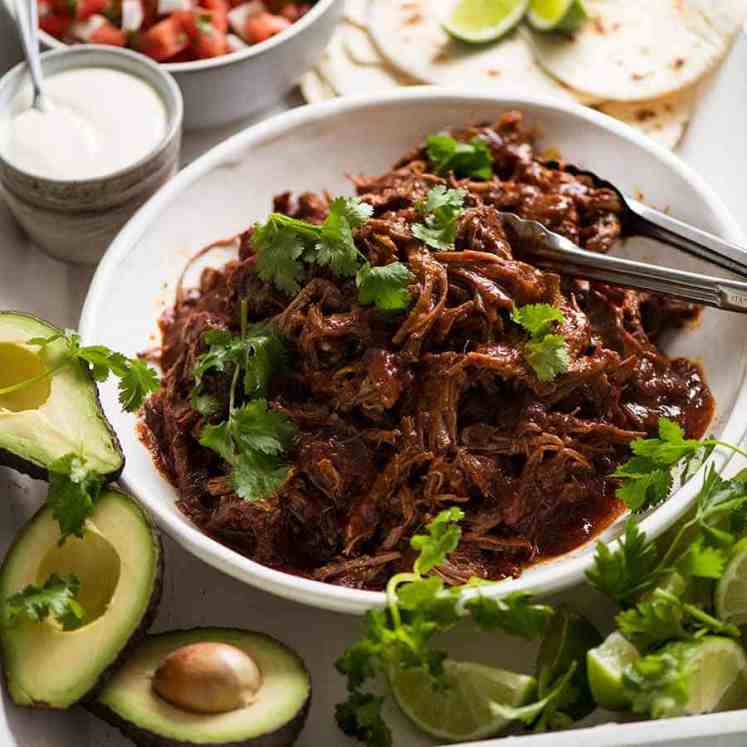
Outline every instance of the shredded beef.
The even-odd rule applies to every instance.
[[[199,288],[179,293],[176,304],[161,318],[163,387],[145,406],[142,430],[162,470],[180,491],[180,509],[211,536],[253,559],[285,571],[349,587],[380,589],[391,574],[412,564],[409,537],[447,505],[460,505],[466,514],[460,546],[437,571],[450,583],[461,583],[473,576],[495,579],[518,575],[528,563],[569,550],[588,540],[621,512],[613,472],[629,455],[629,441],[654,432],[662,415],[680,423],[689,437],[701,437],[712,417],[713,401],[698,364],[682,359],[670,360],[656,345],[661,334],[693,320],[699,309],[656,295],[546,274],[513,251],[495,209],[508,210],[542,222],[589,250],[607,252],[621,233],[617,196],[565,171],[545,167],[519,114],[511,111],[493,125],[454,131],[456,139],[483,138],[492,152],[496,176],[487,182],[431,174],[422,146],[381,176],[355,178],[357,193],[375,212],[354,234],[357,246],[373,265],[404,261],[414,276],[411,306],[396,316],[358,305],[354,282],[309,265],[301,291],[292,298],[257,277],[251,229],[241,236],[239,257],[219,270],[205,270]],[[269,401],[294,421],[299,431],[290,454],[290,477],[277,494],[255,504],[243,501],[231,491],[227,464],[196,441],[206,421],[190,404],[195,359],[204,351],[203,333],[213,329],[239,331],[239,300],[247,299],[251,321],[271,320],[286,338],[294,363],[291,371],[272,381]],[[548,302],[563,311],[558,331],[567,340],[569,371],[548,382],[540,381],[522,356],[523,333],[509,320],[513,306]],[[453,251],[433,252],[411,236],[409,226],[420,219],[414,204],[440,183],[467,193]],[[327,194],[275,197],[274,209],[315,223],[323,221],[330,205]],[[208,373],[203,385],[226,411],[231,374]]]

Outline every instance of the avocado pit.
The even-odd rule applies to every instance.
[[[226,643],[207,641],[183,646],[171,652],[162,662],[154,674],[152,687],[156,694],[177,708],[198,713],[224,713],[246,707],[254,702],[262,684],[262,675],[255,661],[241,649]]]

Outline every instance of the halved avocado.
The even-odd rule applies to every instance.
[[[124,457],[117,437],[103,414],[96,385],[89,373],[77,360],[32,385],[7,394],[0,394],[0,465],[8,466],[41,479],[48,477],[47,468],[54,460],[71,452],[82,453],[90,468],[108,479],[116,479],[124,465]],[[0,312],[0,390],[41,374],[57,365],[66,351],[61,340],[42,349],[27,343],[32,338],[45,338],[62,331],[55,326],[34,316],[18,312]]]
[[[286,747],[293,743],[304,726],[310,704],[311,690],[310,676],[299,656],[278,641],[262,633],[228,628],[205,628],[167,632],[147,637],[101,691],[96,701],[89,706],[92,712],[119,729],[139,747],[183,747],[187,745],[220,745],[224,747]],[[184,647],[208,642],[226,644],[238,648],[255,662],[261,675],[261,685],[250,704],[222,713],[200,713],[175,706],[157,694],[154,688],[154,677],[166,658]]]
[[[20,532],[0,568],[0,596],[2,600],[32,584],[43,584],[53,572],[59,575],[75,574],[81,580],[78,599],[85,611],[83,627],[66,632],[52,619],[39,623],[25,621],[0,631],[4,672],[10,696],[17,705],[63,708],[92,695],[110,672],[144,636],[153,621],[160,600],[163,564],[160,538],[146,514],[132,499],[118,492],[107,490],[100,496],[83,538],[69,537],[59,546],[60,530],[50,508],[43,507]]]

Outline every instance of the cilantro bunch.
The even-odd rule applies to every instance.
[[[541,638],[556,613],[550,607],[534,603],[529,594],[518,592],[509,594],[501,599],[489,598],[479,593],[480,580],[474,580],[461,587],[447,588],[439,575],[429,575],[459,544],[461,530],[458,523],[465,516],[460,509],[453,507],[440,512],[425,528],[425,533],[412,536],[411,547],[419,552],[411,572],[396,574],[387,584],[385,609],[372,609],[366,614],[362,638],[348,648],[336,663],[337,670],[347,678],[348,699],[336,707],[336,721],[343,732],[364,742],[370,747],[391,747],[391,735],[381,713],[385,699],[372,688],[378,676],[388,677],[400,669],[418,669],[427,674],[434,690],[449,687],[444,668],[447,652],[433,645],[434,638],[468,619],[480,630],[488,632],[501,631],[531,640]],[[573,707],[582,693],[575,678],[580,665],[578,661],[559,660],[554,656],[540,663],[541,687],[538,702],[518,708],[494,704],[497,710],[508,719],[519,720],[540,730],[566,722],[568,718],[561,711]]]
[[[289,468],[282,456],[292,444],[296,430],[295,423],[283,413],[269,409],[265,398],[272,376],[285,368],[288,361],[288,352],[283,339],[271,325],[249,325],[247,317],[247,302],[243,299],[240,305],[240,335],[233,335],[227,331],[208,331],[203,338],[209,349],[197,358],[193,370],[195,385],[191,398],[193,407],[207,417],[217,414],[221,407],[217,399],[203,391],[206,376],[212,372],[230,372],[232,378],[227,418],[218,424],[210,423],[204,426],[199,438],[199,444],[216,452],[230,467],[229,482],[238,496],[250,502],[261,500],[273,494],[287,480]],[[244,404],[237,404],[240,397]]]
[[[528,304],[515,309],[512,316],[512,320],[524,328],[529,334],[529,339],[524,345],[524,358],[541,382],[551,381],[558,375],[567,371],[570,363],[566,341],[562,336],[551,332],[552,325],[557,322],[562,322],[564,318],[560,310],[548,304]]]
[[[53,343],[61,340],[66,350],[55,366],[34,377],[0,389],[0,395],[11,393],[50,377],[63,368],[77,361],[90,373],[96,382],[105,382],[111,373],[119,379],[119,401],[123,409],[128,412],[133,412],[139,409],[149,394],[158,390],[159,382],[156,372],[143,361],[137,358],[129,358],[102,345],[81,346],[79,334],[71,330],[66,330],[44,338],[32,338],[27,343],[44,349]]]
[[[355,245],[353,231],[367,221],[372,213],[372,207],[356,198],[338,197],[331,202],[329,212],[323,223],[318,225],[277,213],[271,214],[265,223],[255,225],[253,241],[257,259],[258,276],[264,281],[274,283],[277,288],[293,296],[299,291],[305,270],[304,264],[313,264],[328,268],[336,275],[343,278],[355,277],[359,302],[364,305],[373,304],[382,311],[401,311],[409,305],[410,297],[407,287],[414,279],[407,266],[398,261],[384,266],[372,266]]]

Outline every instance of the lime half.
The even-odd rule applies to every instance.
[[[582,0],[531,0],[528,15],[529,24],[538,31],[554,31],[570,33],[576,30],[587,20],[588,16]]]
[[[490,707],[493,702],[506,706],[517,707],[530,702],[536,693],[536,683],[533,677],[473,663],[447,660],[444,664],[449,687],[442,690],[434,690],[429,676],[420,670],[398,670],[390,676],[390,683],[396,700],[403,711],[420,729],[436,738],[457,742],[481,739],[496,735],[509,726],[510,720],[496,714]]]
[[[623,710],[629,705],[629,701],[624,692],[622,677],[624,669],[639,657],[637,649],[622,635],[618,632],[614,632],[598,647],[590,650],[587,655],[587,669],[589,684],[593,698],[598,705],[609,710]]]
[[[747,538],[743,538],[734,547],[730,559],[716,587],[714,601],[717,615],[722,621],[740,626],[747,625]]]
[[[529,0],[452,0],[447,3],[441,21],[442,25],[449,34],[463,41],[471,43],[484,43],[496,40],[510,31],[521,21],[529,5]]]

